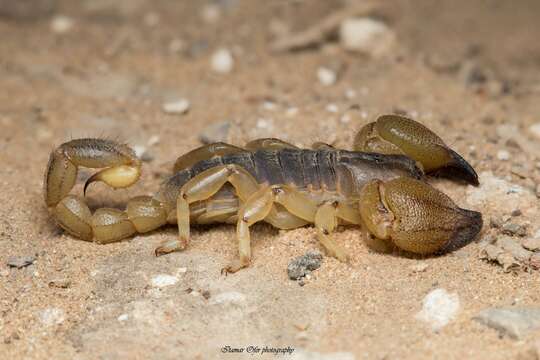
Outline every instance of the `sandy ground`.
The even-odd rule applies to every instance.
[[[377,59],[345,51],[331,41],[318,48],[280,54],[270,53],[269,45],[277,30],[297,31],[317,23],[324,16],[343,5],[337,1],[218,1],[218,19],[203,15],[205,1],[126,1],[103,1],[61,1],[53,14],[66,14],[74,23],[64,34],[51,30],[51,17],[38,14],[32,20],[12,13],[0,19],[0,357],[4,359],[244,359],[251,355],[223,353],[222,347],[292,347],[297,358],[357,359],[514,358],[528,350],[539,334],[531,333],[516,341],[471,319],[484,308],[503,306],[540,306],[540,276],[537,270],[505,272],[501,267],[479,259],[479,241],[446,256],[418,259],[369,251],[358,228],[345,228],[334,236],[353,256],[348,265],[327,257],[303,287],[287,278],[288,261],[318,247],[312,227],[282,232],[262,224],[253,229],[253,266],[226,278],[219,270],[235,256],[234,227],[227,225],[194,229],[189,250],[155,259],[152,251],[162,240],[175,236],[174,226],[107,246],[79,241],[58,229],[43,203],[42,180],[49,152],[67,139],[83,136],[102,136],[119,139],[146,149],[152,160],[144,163],[142,180],[131,189],[114,191],[98,184],[89,192],[93,206],[120,205],[133,196],[155,192],[177,156],[199,145],[199,135],[207,126],[228,120],[232,125],[227,139],[238,146],[255,137],[279,137],[305,147],[318,139],[349,149],[356,130],[382,113],[401,112],[429,126],[476,168],[483,186],[477,189],[443,180],[431,180],[432,184],[450,195],[461,206],[483,212],[485,225],[479,238],[498,233],[489,223],[518,209],[511,221],[527,225],[527,237],[533,237],[540,227],[535,189],[540,180],[538,140],[529,127],[539,121],[540,56],[538,2],[466,1],[388,1],[376,13],[398,36],[392,52]],[[437,332],[416,317],[427,293],[440,287],[458,296],[460,305],[456,317]],[[214,74],[209,67],[212,53],[221,46],[232,50],[236,64],[230,74]],[[177,98],[188,98],[192,105],[186,115],[169,115],[162,110],[162,103]],[[321,65],[339,71],[336,84],[324,87],[315,75]],[[35,256],[32,265],[18,269],[6,265],[10,257]],[[171,285],[157,288],[155,280],[162,274]],[[428,265],[423,271],[414,271],[420,261]]]

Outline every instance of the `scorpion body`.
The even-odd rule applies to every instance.
[[[101,208],[92,213],[82,197],[68,194],[75,182],[78,166],[104,169],[91,176],[84,187],[95,181],[102,181],[115,188],[130,186],[139,179],[141,163],[129,147],[112,141],[99,139],[79,139],[65,143],[52,153],[45,177],[45,199],[60,226],[77,237],[102,243],[117,241],[135,234],[151,231],[167,223],[177,223],[180,237],[168,240],[156,249],[156,256],[185,249],[188,243],[190,224],[236,223],[240,256],[223,270],[232,273],[250,264],[251,257],[249,226],[262,220],[282,229],[293,229],[313,222],[321,243],[329,254],[345,262],[350,255],[329,236],[339,223],[361,225],[370,241],[380,249],[398,248],[420,254],[448,251],[469,241],[479,232],[482,222],[481,215],[474,211],[458,208],[451,199],[423,181],[425,171],[445,173],[477,185],[477,178],[472,167],[428,129],[412,120],[396,116],[383,116],[360,131],[355,140],[355,151],[340,150],[319,142],[314,149],[301,149],[277,139],[260,139],[250,142],[243,148],[223,143],[210,144],[191,151],[176,160],[173,175],[166,180],[154,196],[139,196],[129,201],[125,210]]]

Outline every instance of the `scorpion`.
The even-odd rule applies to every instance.
[[[350,257],[348,252],[330,236],[338,225],[359,225],[366,235],[367,244],[380,251],[402,250],[408,253],[425,255],[446,253],[468,244],[482,228],[482,213],[458,207],[449,197],[426,182],[427,175],[442,176],[477,186],[479,178],[470,164],[444,143],[442,139],[425,126],[411,119],[396,115],[383,115],[365,126],[356,134],[352,151],[338,149],[323,143],[315,143],[312,149],[304,149],[274,138],[252,140],[242,148],[222,142],[204,145],[181,156],[175,161],[173,173],[153,196],[138,196],[129,200],[124,211],[114,208],[98,208],[93,214],[82,196],[69,194],[75,184],[79,167],[101,169],[85,180],[83,196],[91,183],[100,181],[113,188],[126,188],[138,181],[141,173],[141,161],[129,146],[115,141],[95,138],[76,139],[62,144],[51,153],[44,179],[45,202],[55,220],[67,233],[84,240],[104,244],[118,241],[138,233],[147,233],[167,224],[178,224],[178,236],[164,241],[155,250],[156,256],[186,249],[190,238],[190,224],[235,223],[239,255],[222,271],[233,273],[251,264],[250,227],[261,220],[279,229],[293,229],[313,223],[319,241],[327,254],[347,263]]]

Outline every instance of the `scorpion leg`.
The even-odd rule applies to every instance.
[[[348,256],[345,251],[332,239],[328,235],[334,230],[337,225],[337,219],[340,218],[353,224],[358,224],[359,217],[357,212],[349,206],[337,202],[318,204],[310,198],[290,186],[282,185],[280,186],[274,186],[273,190],[276,195],[275,201],[283,206],[292,214],[308,222],[314,223],[317,230],[319,240],[331,256],[335,257],[344,262],[348,260]]]
[[[338,202],[324,202],[317,210],[314,223],[317,230],[318,238],[321,243],[329,255],[334,257],[343,262],[347,262],[349,260],[349,256],[346,251],[329,236],[335,229],[337,226],[337,210]]]
[[[368,124],[359,131],[354,140],[354,149],[358,151],[374,152],[386,154],[405,154],[420,163],[426,173],[435,173],[452,178],[460,179],[474,185],[478,185],[478,177],[472,166],[457,153],[448,147],[443,140],[422,124],[410,119],[396,115],[383,115],[374,122]]]
[[[375,180],[365,185],[362,189],[360,195],[360,212],[362,220],[368,231],[377,238],[406,251],[419,254],[430,254],[450,251],[465,245],[471,241],[479,232],[482,226],[482,217],[480,213],[460,208],[447,196],[436,189],[421,181],[405,177],[401,177],[387,182]]]
[[[293,229],[301,227],[307,225],[308,223],[307,221],[294,215],[286,210],[283,206],[275,202],[268,216],[264,220],[269,223],[273,226],[279,229]]]
[[[260,139],[253,140],[246,144],[245,148],[250,151],[255,151],[259,149],[269,149],[278,150],[287,148],[292,149],[298,149],[298,147],[279,139],[275,138],[262,138]]]
[[[251,251],[249,227],[255,223],[264,219],[270,213],[274,200],[274,194],[272,190],[269,186],[264,186],[251,195],[241,207],[238,213],[237,230],[237,237],[239,248],[239,258],[234,260],[231,264],[224,268],[222,272],[229,273],[233,273],[249,265],[251,258]]]
[[[167,241],[157,248],[155,252],[158,256],[164,254],[185,249],[188,243],[190,234],[190,217],[189,204],[210,198],[215,194],[228,182],[234,187],[237,195],[242,202],[246,201],[248,197],[259,189],[259,186],[254,178],[245,170],[239,166],[231,164],[214,167],[200,173],[183,185],[177,199],[177,206],[176,210],[179,235],[177,239]]]
[[[217,156],[223,156],[228,154],[232,154],[236,153],[245,152],[246,150],[239,147],[222,142],[218,142],[199,147],[177,158],[173,168],[174,173],[193,166],[195,164],[200,161],[210,159]]]

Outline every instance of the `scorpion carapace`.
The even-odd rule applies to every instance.
[[[472,167],[459,155],[447,147],[441,139],[423,125],[401,116],[387,115],[361,129],[355,139],[354,151],[340,150],[319,142],[313,149],[302,149],[277,139],[260,139],[250,142],[243,148],[223,143],[216,143],[200,147],[178,158],[173,173],[154,196],[141,196],[131,199],[124,211],[111,208],[99,208],[92,214],[83,197],[69,194],[75,183],[79,166],[102,169],[87,179],[84,190],[93,182],[100,181],[114,188],[125,188],[135,183],[140,178],[141,162],[128,146],[104,139],[77,139],[63,144],[51,153],[45,177],[45,201],[59,225],[69,233],[84,240],[106,243],[118,241],[138,233],[148,232],[168,223],[178,223],[179,236],[166,241],[155,250],[156,256],[185,249],[188,244],[191,224],[235,223],[240,256],[223,270],[233,272],[249,265],[251,258],[249,226],[261,220],[281,229],[291,229],[314,223],[320,242],[328,254],[342,261],[348,261],[348,253],[330,236],[338,224],[360,225],[366,233],[368,243],[380,249],[399,248],[406,251],[421,254],[445,252],[470,242],[482,228],[481,213],[460,208],[447,196],[425,182],[424,173],[439,173],[458,177],[476,186],[479,180]]]

